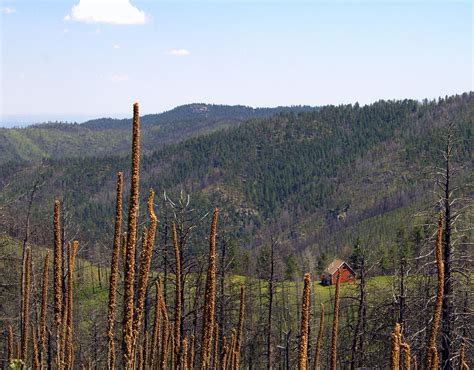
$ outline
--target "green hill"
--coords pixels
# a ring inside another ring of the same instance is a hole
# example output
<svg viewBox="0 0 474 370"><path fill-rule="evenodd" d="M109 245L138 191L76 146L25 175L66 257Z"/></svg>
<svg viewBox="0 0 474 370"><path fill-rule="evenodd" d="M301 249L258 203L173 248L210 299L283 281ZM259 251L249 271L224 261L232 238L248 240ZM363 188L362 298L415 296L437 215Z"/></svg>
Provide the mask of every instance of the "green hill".
<svg viewBox="0 0 474 370"><path fill-rule="evenodd" d="M126 155L129 150L131 119L122 119L100 118L79 124L61 123L38 124L24 128L5 129L0 128L0 164L13 160L38 161L44 158L55 158L115 155ZM142 147L144 151L149 152L156 150L165 144L176 143L190 137L228 127L234 126L251 119L264 118L284 111L307 111L315 108L308 107L253 108L242 106L234 106L199 104L188 104L160 114L145 115L141 117L142 129Z"/></svg>
<svg viewBox="0 0 474 370"><path fill-rule="evenodd" d="M441 159L447 123L451 121L456 124L457 149L455 159L460 170L456 177L458 183L473 181L474 93L467 93L437 101L420 103L412 100L382 101L366 106L353 105L331 106L304 112L282 112L269 118L256 119L163 147L144 156L141 171L142 197L146 196L146 188L153 187L159 193L175 195L181 190L190 194L194 207L208 211L214 205L221 207L231 228L229 232L240 246L249 247L258 245L272 233L288 252L309 249L317 254L323 251L334 253L353 241L356 236L370 234L376 243L389 245L394 240L397 229L412 222L411 216L416 212L430 208L434 199L431 193L433 168ZM114 204L115 175L117 171L125 171L125 182L128 182L129 159L122 156L93 156L94 146L84 146L90 155L74 158L54 156L42 166L4 164L0 169L5 175L1 180L10 186L2 193L4 201L29 190L33 176L38 173L45 179L34 208L34 218L37 225L50 223L53 198L65 198L69 206L77 237L85 242L94 257L101 246L110 241ZM96 123L93 129L107 136L106 123ZM144 118L142 138L147 149L147 124ZM122 136L124 149L130 145L128 136ZM59 141L52 136L47 136L53 144ZM73 142L79 133L70 136ZM163 208L161 199L158 207Z"/></svg>

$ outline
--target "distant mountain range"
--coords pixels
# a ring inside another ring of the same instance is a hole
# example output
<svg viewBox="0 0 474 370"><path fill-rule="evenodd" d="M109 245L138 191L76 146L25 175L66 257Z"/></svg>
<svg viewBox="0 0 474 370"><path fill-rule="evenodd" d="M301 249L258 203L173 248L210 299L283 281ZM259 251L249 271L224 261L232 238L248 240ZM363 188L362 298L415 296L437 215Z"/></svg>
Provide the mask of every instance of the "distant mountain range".
<svg viewBox="0 0 474 370"><path fill-rule="evenodd" d="M63 123L47 123L34 125L23 128L0 128L0 164L12 160L36 161L43 158L55 158L126 154L129 149L131 119L100 118L87 121L81 124ZM190 137L205 133L209 133L222 128L235 126L248 120L269 117L280 112L303 112L316 109L305 106L266 108L253 108L242 106L235 106L200 104L188 104L163 113L146 115L141 117L143 133L142 145L145 152L155 150L165 144L175 143Z"/></svg>

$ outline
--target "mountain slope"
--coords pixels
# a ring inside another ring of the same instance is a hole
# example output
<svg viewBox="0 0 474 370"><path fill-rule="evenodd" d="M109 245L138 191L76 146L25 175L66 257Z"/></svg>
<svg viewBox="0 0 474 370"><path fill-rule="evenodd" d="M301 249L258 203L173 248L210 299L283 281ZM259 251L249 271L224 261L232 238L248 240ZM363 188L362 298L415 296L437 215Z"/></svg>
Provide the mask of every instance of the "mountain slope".
<svg viewBox="0 0 474 370"><path fill-rule="evenodd" d="M131 139L130 127L132 119L120 119L103 118L92 120L79 124L66 124L62 123L33 125L26 128L0 129L0 163L16 160L37 161L43 158L57 158L114 155L124 155L128 153L128 144ZM176 143L190 137L210 132L227 127L234 126L251 119L264 118L285 111L307 111L313 108L301 107L254 108L242 106L233 106L198 104L190 104L159 114L146 115L141 117L142 129L142 146L144 151L154 151L165 144Z"/></svg>
<svg viewBox="0 0 474 370"><path fill-rule="evenodd" d="M440 156L448 119L457 123L458 144L456 160L461 169L456 178L458 182L473 181L474 94L470 93L438 101L421 104L415 101L381 101L368 106L327 106L316 111L297 113L282 113L274 117L256 120L165 147L143 157L141 172L142 196L150 186L160 193L176 194L182 189L191 194L195 208L207 210L213 205L219 206L232 228L232 233L242 246L256 246L264 236L273 233L280 243L292 249L335 250L352 241L358 234L370 232L379 243L392 243L398 226L411 222L410 217L416 211L426 209L432 202L433 180L427 180ZM35 214L37 222L48 220L53 198L66 196L81 239L86 240L92 251L101 242L108 242L113 211L115 172L129 169L128 157L102 157L54 159L46 162L42 170L27 164L4 178L13 193L4 192L5 199L13 197L15 193L28 192L34 173L42 173L45 182L37 202Z"/></svg>

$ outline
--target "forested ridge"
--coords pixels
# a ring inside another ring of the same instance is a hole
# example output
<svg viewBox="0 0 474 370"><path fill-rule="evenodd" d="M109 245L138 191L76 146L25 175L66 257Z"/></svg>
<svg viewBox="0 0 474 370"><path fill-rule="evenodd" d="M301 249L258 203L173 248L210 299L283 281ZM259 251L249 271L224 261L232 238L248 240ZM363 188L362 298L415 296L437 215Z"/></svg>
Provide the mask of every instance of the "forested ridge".
<svg viewBox="0 0 474 370"><path fill-rule="evenodd" d="M472 304L471 257L473 212L472 208L474 95L469 93L432 101L381 101L365 106L353 105L329 106L296 112L287 111L233 125L142 153L140 144L147 139L146 123L141 134L138 104L134 104L132 155L48 156L39 161L21 157L1 163L0 204L0 291L5 303L0 308L6 345L0 351L1 365L70 368L80 367L188 369L269 369L348 368L433 369L467 369L472 357ZM318 285L320 275L335 257L348 261L357 279L350 284L337 281L335 289ZM96 121L94 130L101 131L103 123ZM53 294L48 305L49 284Z"/></svg>
<svg viewBox="0 0 474 370"><path fill-rule="evenodd" d="M443 147L443 131L450 120L456 124L457 145L455 158L461 168L458 178L460 182L472 179L473 111L473 97L471 93L436 101L421 103L412 100L396 101L381 101L367 106L349 105L324 107L320 109L301 113L284 112L269 118L250 121L245 124L189 139L181 143L171 144L144 156L142 160L142 182L144 188L153 187L161 194L176 196L181 191L189 195L198 208L208 209L211 204L221 205L233 227L232 233L243 247L259 244L257 236L270 230L279 234L283 242L291 239L293 248L310 247L317 254L321 249L335 251L354 238L343 234L348 228L351 234L365 231L364 221L372 219L372 232L389 241L395 234L384 229L389 224L398 228L414 207L425 209L433 201L430 192L433 187L433 168L441 160L440 151ZM95 239L110 223L112 189L115 173L126 167L129 159L124 156L81 157L47 159L40 164L10 162L2 165L3 182L9 185L3 193L5 199L27 192L35 175L41 179L42 184L33 208L38 217L49 207L53 198L67 195L73 218L82 220L83 230L77 230L84 239ZM145 130L141 135L146 143L147 134Z"/></svg>
<svg viewBox="0 0 474 370"><path fill-rule="evenodd" d="M80 124L59 122L38 124L23 128L4 129L0 128L0 163L22 160L39 162L42 158L93 157L108 155L127 155L131 138L130 127L131 119L100 118L91 120ZM235 106L200 104L188 104L160 114L149 114L141 117L144 135L143 148L145 152L156 150L166 144L179 142L187 138L217 130L225 127L234 126L251 119L268 117L279 112L292 111L305 111L315 109L303 106L266 108L253 108L242 106Z"/></svg>

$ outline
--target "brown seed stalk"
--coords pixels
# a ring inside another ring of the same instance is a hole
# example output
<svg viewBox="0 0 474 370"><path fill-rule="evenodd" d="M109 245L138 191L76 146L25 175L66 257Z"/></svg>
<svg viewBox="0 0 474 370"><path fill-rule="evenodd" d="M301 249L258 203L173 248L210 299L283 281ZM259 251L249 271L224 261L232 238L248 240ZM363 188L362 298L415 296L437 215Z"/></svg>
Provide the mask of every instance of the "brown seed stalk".
<svg viewBox="0 0 474 370"><path fill-rule="evenodd" d="M411 351L410 347L408 343L403 342L400 345L402 352L402 359L403 369L407 370L411 370Z"/></svg>
<svg viewBox="0 0 474 370"><path fill-rule="evenodd" d="M225 336L224 336L222 340L221 360L221 364L220 368L221 370L225 370L226 368L227 347L227 340Z"/></svg>
<svg viewBox="0 0 474 370"><path fill-rule="evenodd" d="M33 350L32 354L33 358L33 369L35 370L39 370L40 368L40 363L38 347L37 339L36 334L34 327L34 324L31 324L31 328L32 344Z"/></svg>
<svg viewBox="0 0 474 370"><path fill-rule="evenodd" d="M438 276L438 284L437 293L430 335L427 347L428 349L426 359L426 370L435 369L435 364L437 370L437 365L432 362L437 359L436 338L440 322L442 303L444 292L444 267L442 255L442 245L443 223L443 215L440 213L438 221L438 226L436 240L436 253Z"/></svg>
<svg viewBox="0 0 474 370"><path fill-rule="evenodd" d="M397 323L395 326L393 331L391 335L391 347L390 368L392 370L399 370L400 351L401 337L401 329L400 324Z"/></svg>
<svg viewBox="0 0 474 370"><path fill-rule="evenodd" d="M181 363L180 369L183 370L188 370L187 348L187 341L186 337L185 337L182 342L181 349L181 356L180 365Z"/></svg>
<svg viewBox="0 0 474 370"><path fill-rule="evenodd" d="M43 273L42 282L41 305L40 324L40 334L41 348L41 352L43 352L46 344L46 323L47 307L48 289L48 285L49 275L48 277L49 269L49 250L44 259Z"/></svg>
<svg viewBox="0 0 474 370"><path fill-rule="evenodd" d="M143 345L143 365L144 365L143 369L148 369L149 359L149 349L148 351L149 343L149 334L147 330L145 333Z"/></svg>
<svg viewBox="0 0 474 370"><path fill-rule="evenodd" d="M216 240L217 220L219 211L215 207L212 220L210 236L210 243L209 262L207 274L204 299L205 301L203 317L202 336L200 367L201 369L205 369L209 362L209 358L211 347L211 343L214 325L215 307L216 274L216 254L215 250Z"/></svg>
<svg viewBox="0 0 474 370"><path fill-rule="evenodd" d="M124 273L124 303L123 326L123 338L122 342L123 354L122 353L123 366L127 369L131 369L133 365L133 329L134 307L135 262L137 221L137 216L139 197L139 173L140 151L140 136L139 113L138 103L133 104L133 121L132 144L132 160L131 177L130 198L128 212L127 235L127 241L125 254Z"/></svg>
<svg viewBox="0 0 474 370"><path fill-rule="evenodd" d="M307 370L308 357L307 353L308 347L308 340L309 318L310 301L311 287L311 277L309 273L306 273L304 277L304 284L302 300L301 315L300 339L299 344L298 367L299 370Z"/></svg>
<svg viewBox="0 0 474 370"><path fill-rule="evenodd" d="M13 330L11 325L8 325L8 350L7 357L8 363L9 365L12 361L14 356L14 343Z"/></svg>
<svg viewBox="0 0 474 370"><path fill-rule="evenodd" d="M214 348L213 346L212 364L211 368L213 369L217 369L218 367L218 361L219 361L218 357L219 333L219 329L218 324L215 324L214 331L214 338L213 342Z"/></svg>
<svg viewBox="0 0 474 370"><path fill-rule="evenodd" d="M115 366L115 353L114 328L116 316L116 306L117 284L118 268L120 249L122 218L122 198L123 176L122 172L117 173L116 204L114 235L113 247L110 272L109 283L108 311L107 318L108 355L108 369L114 370Z"/></svg>

